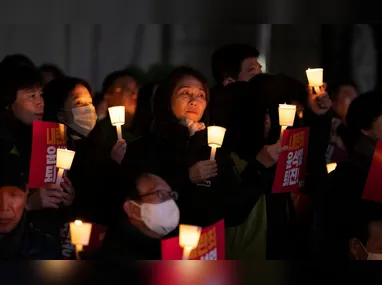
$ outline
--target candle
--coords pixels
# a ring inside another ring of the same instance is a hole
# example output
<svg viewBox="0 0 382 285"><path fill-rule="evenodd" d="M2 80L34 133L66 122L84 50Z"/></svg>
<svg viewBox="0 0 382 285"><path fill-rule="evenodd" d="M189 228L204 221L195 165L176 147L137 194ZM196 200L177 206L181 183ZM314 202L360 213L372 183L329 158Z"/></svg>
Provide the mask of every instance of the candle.
<svg viewBox="0 0 382 285"><path fill-rule="evenodd" d="M179 245L184 249L183 254L183 258L184 260L189 259L190 254L192 250L196 248L198 245L201 233L202 228L196 226L188 225L182 225L182 223L179 227Z"/></svg>
<svg viewBox="0 0 382 285"><path fill-rule="evenodd" d="M56 185L60 185L62 178L63 175L65 170L70 170L75 154L75 152L66 149L62 149L58 148L57 150L56 159L56 166L59 170L57 175L56 184Z"/></svg>
<svg viewBox="0 0 382 285"><path fill-rule="evenodd" d="M330 163L326 165L327 168L327 172L330 173L334 170L336 169L337 165L337 163Z"/></svg>
<svg viewBox="0 0 382 285"><path fill-rule="evenodd" d="M211 160L215 159L216 149L221 147L222 146L226 130L225 128L217 126L212 126L208 127L208 144L211 148L211 153L210 158Z"/></svg>
<svg viewBox="0 0 382 285"><path fill-rule="evenodd" d="M283 134L287 127L289 126L293 126L296 112L296 105L279 104L279 110L278 108L279 114L279 123L281 127L280 140L281 142L282 140Z"/></svg>
<svg viewBox="0 0 382 285"><path fill-rule="evenodd" d="M321 86L323 85L323 69L321 68L318 68L314 69L310 69L306 70L306 74L308 79L309 85L315 88L316 93L318 94L319 91Z"/></svg>
<svg viewBox="0 0 382 285"><path fill-rule="evenodd" d="M79 257L78 253L83 250L83 246L87 246L89 243L91 233L92 225L91 223L84 223L80 220L76 220L75 222L71 222L70 225L70 230L71 240L72 244L76 246L76 251L77 259L79 259Z"/></svg>
<svg viewBox="0 0 382 285"><path fill-rule="evenodd" d="M284 126L288 127L289 126L293 126L296 112L296 107L295 105L279 104L279 110L278 108L279 114L279 122L280 126Z"/></svg>
<svg viewBox="0 0 382 285"><path fill-rule="evenodd" d="M125 124L125 107L123 106L116 106L112 107L109 107L108 109L111 121L112 126L116 126L117 131L118 139L122 139L122 133L121 126Z"/></svg>

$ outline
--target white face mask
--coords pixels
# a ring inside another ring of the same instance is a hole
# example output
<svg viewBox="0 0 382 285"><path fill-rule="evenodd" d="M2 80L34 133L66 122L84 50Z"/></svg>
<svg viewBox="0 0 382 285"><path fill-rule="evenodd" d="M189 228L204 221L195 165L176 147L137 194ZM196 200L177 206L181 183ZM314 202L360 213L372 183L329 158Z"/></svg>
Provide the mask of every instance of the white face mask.
<svg viewBox="0 0 382 285"><path fill-rule="evenodd" d="M164 236L171 232L178 226L179 222L179 215L180 217L179 209L174 200L168 200L159 204L155 204L143 203L140 205L132 201L136 205L141 208L141 219L149 229L156 233Z"/></svg>
<svg viewBox="0 0 382 285"><path fill-rule="evenodd" d="M382 260L382 254L371 253L367 251L367 249L363 246L365 245L361 244L365 251L366 251L367 255L368 255L367 260Z"/></svg>
<svg viewBox="0 0 382 285"><path fill-rule="evenodd" d="M87 137L94 127L96 125L97 119L95 108L93 105L88 105L84 106L78 107L72 109L73 118L73 122L67 126L71 128L75 131L84 136Z"/></svg>

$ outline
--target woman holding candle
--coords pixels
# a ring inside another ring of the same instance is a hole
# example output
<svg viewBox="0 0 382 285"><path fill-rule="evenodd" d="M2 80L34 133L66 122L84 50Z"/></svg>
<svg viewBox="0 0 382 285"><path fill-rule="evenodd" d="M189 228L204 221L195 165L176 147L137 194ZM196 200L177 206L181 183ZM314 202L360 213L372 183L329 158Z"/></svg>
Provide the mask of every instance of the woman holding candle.
<svg viewBox="0 0 382 285"><path fill-rule="evenodd" d="M154 119L150 134L138 140L130 145L122 164L129 171L136 169L141 169L150 165L156 169L161 169L159 175L167 181L173 189L179 192L179 206L181 213L181 223L192 224L200 226L206 226L224 218L227 225L240 223L246 218L253 205L256 194L249 190L247 185L241 185L234 171L233 163L229 155L220 148L216 154L216 160L209 160L211 149L208 145L206 124L208 120L207 106L209 101L209 92L206 79L198 72L188 67L181 67L176 69L158 89L154 101Z"/></svg>
<svg viewBox="0 0 382 285"><path fill-rule="evenodd" d="M45 107L44 120L63 123L67 126L68 149L75 151L76 153L72 166L68 174L76 190L76 198L70 212L71 219L79 218L89 221L101 224L107 224L114 210L112 206L110 206L111 200L115 199L116 195L105 195L106 189L118 187L113 185L114 177L119 171L120 167L111 157L111 147L105 141L104 134L100 128L100 126L96 127L97 116L92 98L92 91L88 83L81 79L68 77L52 80L44 90ZM117 135L114 127L110 124L115 138L114 145L118 144L116 140ZM103 212L98 211L100 207L107 209Z"/></svg>

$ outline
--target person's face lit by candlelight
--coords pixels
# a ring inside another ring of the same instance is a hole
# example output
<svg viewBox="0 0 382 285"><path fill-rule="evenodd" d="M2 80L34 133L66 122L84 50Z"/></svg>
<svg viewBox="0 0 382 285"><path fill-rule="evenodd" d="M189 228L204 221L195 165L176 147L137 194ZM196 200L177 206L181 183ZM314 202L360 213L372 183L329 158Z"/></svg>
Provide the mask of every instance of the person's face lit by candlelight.
<svg viewBox="0 0 382 285"><path fill-rule="evenodd" d="M72 112L71 111L76 108L87 106L93 106L92 99L88 89L84 86L79 84L75 86L70 95L66 100L64 104L64 112L62 112L58 115L61 117L61 120L68 124L69 124L73 123L74 117Z"/></svg>
<svg viewBox="0 0 382 285"><path fill-rule="evenodd" d="M24 212L27 196L27 192L23 191L19 188L15 186L4 186L0 188L0 236L11 232L17 225L19 223Z"/></svg>
<svg viewBox="0 0 382 285"><path fill-rule="evenodd" d="M41 86L37 85L36 86L24 89L18 90L17 93L15 102L11 106L13 112L16 118L17 118L22 122L27 125L32 125L34 120L42 120L43 115L44 111L44 101L42 97L42 93Z"/></svg>
<svg viewBox="0 0 382 285"><path fill-rule="evenodd" d="M202 83L193 76L186 76L178 81L174 91L172 95L171 102L172 110L175 116L179 119L183 118L187 118L196 122L199 122L203 116L205 110L207 106L207 98L206 91Z"/></svg>
<svg viewBox="0 0 382 285"><path fill-rule="evenodd" d="M105 95L105 100L107 103L108 107L121 106L125 106L126 118L132 118L134 115L136 110L137 104L138 93L140 88L137 82L133 77L129 76L124 76L116 79L107 91Z"/></svg>

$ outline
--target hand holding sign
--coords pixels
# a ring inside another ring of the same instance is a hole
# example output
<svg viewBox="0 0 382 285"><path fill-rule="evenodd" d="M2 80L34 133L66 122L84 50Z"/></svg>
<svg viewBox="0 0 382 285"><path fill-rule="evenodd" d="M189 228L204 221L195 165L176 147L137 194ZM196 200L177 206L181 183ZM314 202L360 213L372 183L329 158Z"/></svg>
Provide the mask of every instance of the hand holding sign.
<svg viewBox="0 0 382 285"><path fill-rule="evenodd" d="M280 142L275 143L277 144L263 146L265 147L257 154L256 159L267 168L268 168L274 165L278 160L280 153L284 152L284 151L288 150L288 146L281 146Z"/></svg>
<svg viewBox="0 0 382 285"><path fill-rule="evenodd" d="M74 200L75 196L74 188L73 187L71 182L68 177L64 177L64 182L62 183L61 184L62 189L64 190L63 195L62 202L64 206L71 206Z"/></svg>
<svg viewBox="0 0 382 285"><path fill-rule="evenodd" d="M64 192L60 189L59 189L37 188L39 189L35 189L33 194L32 194L28 197L27 206L27 210L29 211L42 210L40 209L51 208L58 209L61 202L64 197Z"/></svg>
<svg viewBox="0 0 382 285"><path fill-rule="evenodd" d="M215 160L208 160L204 161L200 161L191 167L190 166L189 172L189 176L191 181L195 184L202 182L211 178L216 177L218 173L217 174L218 169L217 164Z"/></svg>

